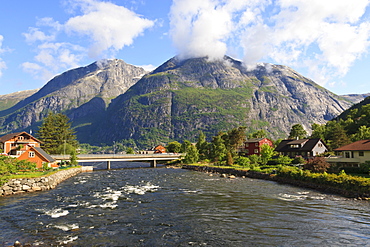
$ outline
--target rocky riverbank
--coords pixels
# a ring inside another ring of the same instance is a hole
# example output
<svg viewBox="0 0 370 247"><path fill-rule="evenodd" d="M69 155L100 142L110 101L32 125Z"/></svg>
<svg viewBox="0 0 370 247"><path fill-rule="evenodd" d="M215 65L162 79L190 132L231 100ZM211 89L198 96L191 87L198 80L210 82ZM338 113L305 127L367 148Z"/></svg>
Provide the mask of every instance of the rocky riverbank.
<svg viewBox="0 0 370 247"><path fill-rule="evenodd" d="M80 167L76 168L72 168L67 170L62 170L56 173L49 176L34 178L13 179L9 181L0 187L0 196L5 196L19 194L28 192L43 191L55 188L59 183L82 172L92 171L92 167Z"/></svg>
<svg viewBox="0 0 370 247"><path fill-rule="evenodd" d="M366 194L351 190L346 190L339 188L328 186L306 181L296 180L288 178L279 177L274 174L267 174L253 171L241 170L237 170L230 168L215 167L201 166L183 165L182 168L192 170L210 173L216 173L221 175L226 174L239 177L245 177L261 179L269 180L281 183L288 184L300 187L314 189L322 192L334 194L350 198L365 200L370 200L370 193Z"/></svg>

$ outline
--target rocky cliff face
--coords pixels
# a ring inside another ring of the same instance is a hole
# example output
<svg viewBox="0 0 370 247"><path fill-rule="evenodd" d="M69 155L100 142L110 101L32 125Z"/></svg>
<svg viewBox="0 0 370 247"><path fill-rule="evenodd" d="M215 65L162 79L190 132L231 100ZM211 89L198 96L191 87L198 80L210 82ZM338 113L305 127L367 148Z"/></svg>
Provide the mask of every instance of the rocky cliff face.
<svg viewBox="0 0 370 247"><path fill-rule="evenodd" d="M47 115L48 111L68 113L72 120L78 120L74 117L85 117L95 111L104 110L112 99L123 93L140 79L145 73L144 69L128 64L121 60L114 59L95 62L87 66L68 71L56 77L50 81L42 88L37 92L31 96L21 101L17 104L9 109L0 112L0 132L7 133L19 129L24 129L40 121ZM97 102L100 102L97 109Z"/></svg>
<svg viewBox="0 0 370 247"><path fill-rule="evenodd" d="M155 143L173 140L194 139L200 130L211 136L237 126L247 126L249 131L264 129L270 133L272 137L285 137L293 124L300 123L309 131L312 123L324 123L339 114L350 106L349 102L325 89L286 66L267 64L261 64L251 71L247 71L239 61L226 57L221 61L209 61L205 58L190 59L183 61L173 58L168 61L151 73L145 76L124 94L116 98L109 107L104 122L100 125L92 126L97 130L96 134L100 140L109 143L115 140L134 138L144 143L151 141Z"/></svg>

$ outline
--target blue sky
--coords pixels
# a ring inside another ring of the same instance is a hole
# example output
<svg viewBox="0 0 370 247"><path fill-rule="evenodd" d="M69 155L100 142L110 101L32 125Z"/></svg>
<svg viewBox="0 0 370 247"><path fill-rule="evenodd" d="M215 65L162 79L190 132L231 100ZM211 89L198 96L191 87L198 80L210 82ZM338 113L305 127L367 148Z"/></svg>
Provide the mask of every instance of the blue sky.
<svg viewBox="0 0 370 247"><path fill-rule="evenodd" d="M99 59L112 58L119 58L130 64L142 66L148 69L156 67L176 55L185 58L205 56L215 60L227 54L243 61L246 67L251 68L258 62L266 62L286 65L318 83L336 94L370 93L370 0L229 0L112 0L108 1L96 0L13 0L1 2L0 11L0 95L30 89L41 88L46 82L64 71L89 64Z"/></svg>

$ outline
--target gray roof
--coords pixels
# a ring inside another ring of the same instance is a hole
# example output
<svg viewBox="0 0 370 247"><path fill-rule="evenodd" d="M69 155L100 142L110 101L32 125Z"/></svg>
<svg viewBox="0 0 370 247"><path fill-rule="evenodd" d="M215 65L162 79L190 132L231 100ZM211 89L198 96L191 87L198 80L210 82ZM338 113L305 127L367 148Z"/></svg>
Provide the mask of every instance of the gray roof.
<svg viewBox="0 0 370 247"><path fill-rule="evenodd" d="M47 159L49 163L51 163L55 161L55 159L45 152L42 148L38 147L33 147L33 149L34 149L45 158Z"/></svg>

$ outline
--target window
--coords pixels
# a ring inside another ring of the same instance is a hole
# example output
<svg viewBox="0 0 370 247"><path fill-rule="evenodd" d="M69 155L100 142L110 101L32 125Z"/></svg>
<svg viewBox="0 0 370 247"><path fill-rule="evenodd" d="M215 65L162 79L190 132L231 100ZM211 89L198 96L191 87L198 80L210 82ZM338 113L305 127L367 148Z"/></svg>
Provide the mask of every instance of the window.
<svg viewBox="0 0 370 247"><path fill-rule="evenodd" d="M359 156L364 156L364 152L363 151L359 151Z"/></svg>
<svg viewBox="0 0 370 247"><path fill-rule="evenodd" d="M31 151L29 153L29 158L31 158L35 157L35 152Z"/></svg>
<svg viewBox="0 0 370 247"><path fill-rule="evenodd" d="M254 149L254 153L257 154L259 153L259 150L258 149Z"/></svg>
<svg viewBox="0 0 370 247"><path fill-rule="evenodd" d="M318 147L322 147L323 145L324 144L320 143L319 142Z"/></svg>
<svg viewBox="0 0 370 247"><path fill-rule="evenodd" d="M350 152L345 152L345 158L350 158Z"/></svg>
<svg viewBox="0 0 370 247"><path fill-rule="evenodd" d="M249 147L249 143L246 143L245 146L246 148Z"/></svg>
<svg viewBox="0 0 370 247"><path fill-rule="evenodd" d="M24 140L24 137L23 136L19 136L18 139L19 140Z"/></svg>
<svg viewBox="0 0 370 247"><path fill-rule="evenodd" d="M249 154L249 150L247 148L245 151L246 154Z"/></svg>
<svg viewBox="0 0 370 247"><path fill-rule="evenodd" d="M291 148L297 148L301 147L297 144L293 144L295 145L291 145Z"/></svg>
<svg viewBox="0 0 370 247"><path fill-rule="evenodd" d="M259 145L259 143L255 143L255 147L258 147Z"/></svg>

